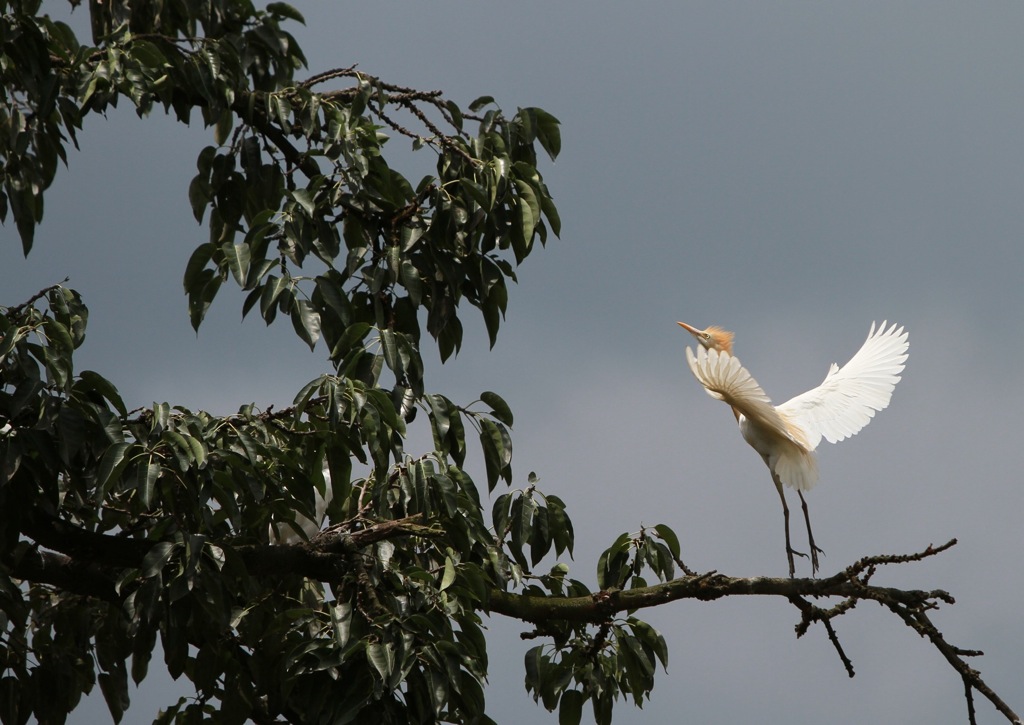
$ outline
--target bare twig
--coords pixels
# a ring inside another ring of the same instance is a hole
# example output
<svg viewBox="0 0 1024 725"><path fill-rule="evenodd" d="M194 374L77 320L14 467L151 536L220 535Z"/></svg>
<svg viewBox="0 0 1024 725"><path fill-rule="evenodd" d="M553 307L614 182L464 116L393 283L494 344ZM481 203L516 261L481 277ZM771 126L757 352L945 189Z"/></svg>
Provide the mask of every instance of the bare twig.
<svg viewBox="0 0 1024 725"><path fill-rule="evenodd" d="M963 678L969 713L970 722L974 723L975 719L972 690L977 691L989 700L1010 722L1021 724L1020 717L983 681L978 671L970 667L964 660L963 656L980 656L982 652L975 650L962 650L948 643L941 633L930 620L923 607L917 608L890 602L883 602L884 605L903 620L905 624L927 638Z"/></svg>
<svg viewBox="0 0 1024 725"><path fill-rule="evenodd" d="M354 72L357 65L353 65L346 68L336 69L332 69L315 74L298 85L303 88L309 88L315 85L340 77L351 77L357 74Z"/></svg>
<svg viewBox="0 0 1024 725"><path fill-rule="evenodd" d="M61 283L50 285L40 290L24 302L8 309L7 316L13 316L18 314L25 309L33 305L37 301L46 295L50 292L61 288L63 284L69 281L69 277L66 277Z"/></svg>

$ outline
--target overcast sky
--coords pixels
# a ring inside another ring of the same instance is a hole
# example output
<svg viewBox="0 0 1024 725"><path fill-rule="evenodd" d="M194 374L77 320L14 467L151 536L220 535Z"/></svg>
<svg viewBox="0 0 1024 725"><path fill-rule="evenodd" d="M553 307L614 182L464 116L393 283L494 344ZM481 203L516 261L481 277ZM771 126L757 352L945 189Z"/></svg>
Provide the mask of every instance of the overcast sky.
<svg viewBox="0 0 1024 725"><path fill-rule="evenodd" d="M516 414L514 467L520 486L536 470L543 489L566 500L578 536L573 575L593 585L597 555L620 533L663 522L677 530L690 567L742 576L786 574L780 506L765 465L740 437L728 408L706 396L685 365L679 320L735 330L737 355L777 403L819 383L833 360L843 364L862 343L873 320L896 320L910 330L910 359L889 407L854 439L819 448L821 482L808 498L826 576L867 554L912 552L957 536L961 544L937 559L880 572L876 583L949 590L958 601L933 615L952 644L986 651L973 664L1018 713L1024 710L1024 567L1022 563L1024 352L1024 4L1017 2L701 2L436 2L295 3L309 23L293 29L315 70L352 65L400 85L443 90L462 104L489 93L505 107L539 105L562 120L563 154L541 168L562 214L563 236L525 262L496 349L488 352L481 324L473 324L459 359L427 376L428 387L466 403L488 388L503 394ZM191 217L186 193L198 153L213 133L155 116L140 122L126 102L106 121L91 118L47 199L31 257L23 261L13 224L0 228L0 303L15 304L68 274L92 311L78 367L97 369L119 387L130 407L164 400L226 414L246 402L286 404L305 382L329 368L322 347L311 355L285 322L268 329L256 318L239 323L242 294L226 285L198 337L190 330L180 279L189 253L207 234ZM796 640L797 611L785 601L737 599L712 603L680 602L643 613L668 639L671 662L643 711L618 703L614 722L964 723L966 712L961 681L937 652L889 613L865 602L835 624L858 675L850 680L821 627ZM490 710L497 722L556 724L523 690L521 624L492 620ZM182 689L164 677L133 696L132 722L146 721ZM70 722L92 722L107 710L95 697ZM979 723L1000 722L994 708L978 698ZM65 3L49 0L43 8L64 15Z"/></svg>

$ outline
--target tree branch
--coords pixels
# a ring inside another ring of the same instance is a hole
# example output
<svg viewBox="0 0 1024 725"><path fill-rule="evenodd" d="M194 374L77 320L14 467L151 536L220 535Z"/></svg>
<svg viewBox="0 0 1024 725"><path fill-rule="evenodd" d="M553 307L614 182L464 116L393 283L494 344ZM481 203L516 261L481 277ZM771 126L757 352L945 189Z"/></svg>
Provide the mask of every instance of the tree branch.
<svg viewBox="0 0 1024 725"><path fill-rule="evenodd" d="M909 605L919 605L935 599L952 602L952 596L941 590L926 591L870 586L848 581L836 582L834 577L827 579L799 579L764 577L731 577L713 572L700 575L681 577L661 584L627 590L609 590L586 596L564 598L523 595L493 590L489 606L493 612L535 623L551 619L581 622L598 623L619 612L656 606L681 599L715 600L726 596L747 595L778 596L789 599L793 597L826 597L831 596L865 599Z"/></svg>
<svg viewBox="0 0 1024 725"><path fill-rule="evenodd" d="M99 564L110 567L140 566L145 556L155 542L88 531L36 508L27 514L21 524L21 533L41 546L63 554L74 560Z"/></svg>
<svg viewBox="0 0 1024 725"><path fill-rule="evenodd" d="M103 568L139 567L156 541L92 532L37 510L26 516L20 528L23 534L37 544L58 553L32 551L12 567L12 574L19 579L56 585L75 592L117 601L111 578L103 574ZM291 544L244 544L231 547L241 557L249 571L268 576L299 575L320 581L339 581L350 567L349 557L369 545L386 539L408 536L435 538L444 534L443 530L422 525L423 516L417 515L401 519L378 522L361 522L362 528L346 531L354 522L345 522L320 533L311 542Z"/></svg>
<svg viewBox="0 0 1024 725"><path fill-rule="evenodd" d="M31 306L37 301L52 291L61 288L63 283L69 282L70 277L65 277L62 283L54 284L46 287L40 290L23 303L14 306L8 309L6 313L9 317L14 317L25 309Z"/></svg>
<svg viewBox="0 0 1024 725"><path fill-rule="evenodd" d="M972 689L984 696L1010 721L1019 725L1021 721L1020 717L981 679L980 672L970 667L963 658L969 656L981 656L983 652L975 650L964 650L951 645L929 619L924 609L916 609L886 602L885 606L902 619L907 626L915 630L923 637L928 638L963 679L968 706L969 720L972 725L976 723L974 712Z"/></svg>
<svg viewBox="0 0 1024 725"><path fill-rule="evenodd" d="M731 577L712 572L701 575L688 575L657 585L627 590L612 589L578 597L556 597L523 595L497 590L491 591L489 605L491 612L537 624L558 620L576 623L602 625L617 613L655 606L681 599L715 600L726 596L759 595L785 597L801 611L801 621L796 627L797 636L803 636L812 622L821 621L850 677L854 676L853 664L844 652L831 621L850 611L860 599L876 601L900 617L906 625L930 641L963 678L970 722L974 725L973 691L983 694L1010 722L1021 724L1021 719L981 678L979 672L966 664L964 657L981 655L981 651L961 649L950 644L928 618L927 611L938 608L938 602L954 604L953 596L942 590L908 590L870 585L868 581L880 565L919 561L942 552L956 544L955 539L937 547L929 545L924 551L906 555L887 555L866 557L827 579L753 578ZM811 597L841 597L843 601L828 609L818 608L806 600Z"/></svg>
<svg viewBox="0 0 1024 725"><path fill-rule="evenodd" d="M66 591L115 603L120 601L112 579L97 566L79 561L61 554L30 549L9 564L9 573L14 578L53 586Z"/></svg>

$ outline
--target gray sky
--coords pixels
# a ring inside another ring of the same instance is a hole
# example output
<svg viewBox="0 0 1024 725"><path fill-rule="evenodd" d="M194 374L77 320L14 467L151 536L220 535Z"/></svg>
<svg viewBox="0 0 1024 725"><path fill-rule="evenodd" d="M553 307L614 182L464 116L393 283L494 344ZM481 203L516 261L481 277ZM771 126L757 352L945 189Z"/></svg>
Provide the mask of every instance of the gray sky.
<svg viewBox="0 0 1024 725"><path fill-rule="evenodd" d="M496 348L488 353L482 325L473 324L459 359L427 376L428 387L467 403L487 388L501 392L516 413L514 468L521 485L530 470L567 503L578 535L573 575L592 584L597 556L620 532L665 522L679 533L688 565L735 575L786 575L781 512L766 468L739 436L728 408L706 396L686 368L678 320L735 330L737 354L777 403L820 382L832 361L845 362L861 344L872 320L894 319L910 329L910 360L889 408L853 440L819 448L821 483L808 497L826 576L866 554L911 552L956 536L961 544L938 559L879 573L877 583L950 590L959 602L933 617L952 644L986 651L974 664L1017 712L1024 710L1024 640L1021 511L1024 321L1024 203L1024 5L1014 2L639 2L473 4L441 0L429 3L296 3L310 25L293 29L315 70L352 65L401 85L443 90L462 104L486 93L508 108L538 104L562 120L563 154L542 168L563 219L563 236L525 262ZM226 286L197 338L190 330L180 280L188 255L207 233L191 219L186 193L198 152L213 134L156 116L140 122L125 102L107 121L92 118L51 192L32 256L22 261L13 224L0 229L0 301L11 305L69 274L91 310L88 338L78 364L109 376L132 406L165 400L225 414L246 402L285 404L306 381L328 369L324 350L309 354L286 324L239 323L242 294ZM938 653L891 615L865 602L835 625L858 674L850 680L820 627L795 640L796 609L780 600L736 600L711 603L680 602L644 614L669 639L670 661L644 711L620 702L614 722L961 723L967 717L960 680ZM523 689L521 625L492 620L490 704L498 722L556 723ZM163 678L136 695L129 719L145 721L181 687ZM71 721L90 722L106 707L95 697ZM978 699L979 722L1000 722L996 711ZM65 3L49 0L43 7L63 15Z"/></svg>

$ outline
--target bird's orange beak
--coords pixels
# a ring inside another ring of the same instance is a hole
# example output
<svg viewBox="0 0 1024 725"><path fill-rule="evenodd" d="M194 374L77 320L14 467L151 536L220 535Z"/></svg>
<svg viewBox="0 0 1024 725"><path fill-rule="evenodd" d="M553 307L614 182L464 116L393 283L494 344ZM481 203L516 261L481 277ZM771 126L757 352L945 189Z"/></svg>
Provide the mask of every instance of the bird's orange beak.
<svg viewBox="0 0 1024 725"><path fill-rule="evenodd" d="M676 323L687 331L694 335L698 335L701 331L693 327L686 323L682 322L678 322Z"/></svg>

